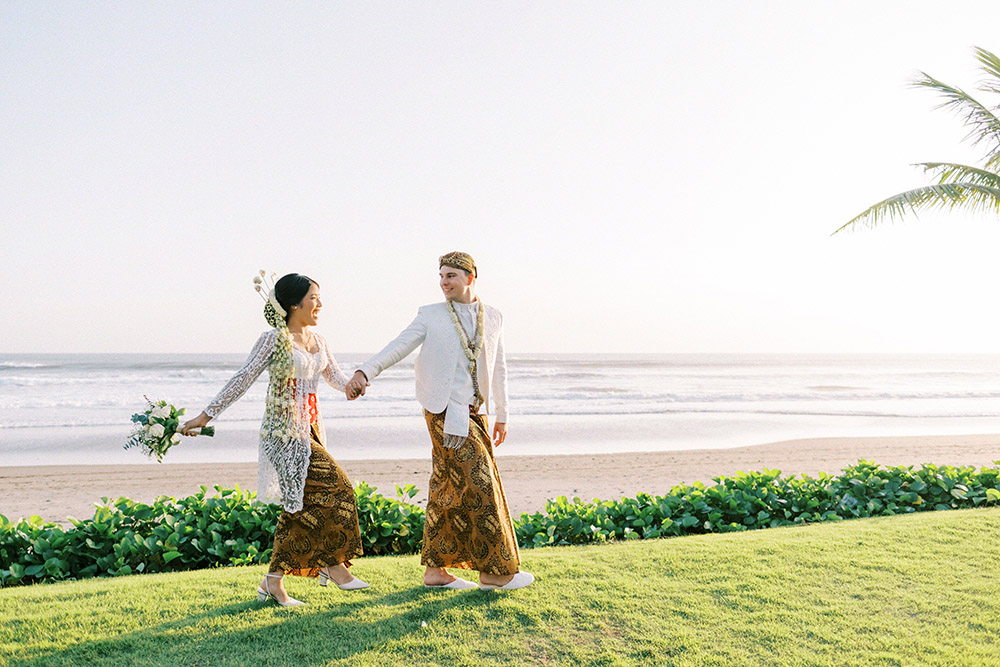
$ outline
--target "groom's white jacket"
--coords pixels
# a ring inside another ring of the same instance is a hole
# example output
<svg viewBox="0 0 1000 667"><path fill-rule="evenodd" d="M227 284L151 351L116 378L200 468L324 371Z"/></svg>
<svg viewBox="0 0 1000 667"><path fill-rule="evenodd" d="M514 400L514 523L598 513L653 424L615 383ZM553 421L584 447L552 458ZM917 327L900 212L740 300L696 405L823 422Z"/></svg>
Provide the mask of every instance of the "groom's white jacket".
<svg viewBox="0 0 1000 667"><path fill-rule="evenodd" d="M462 349L462 344L453 322L446 302L421 306L414 321L379 352L358 368L371 380L421 346L415 365L416 385L416 397L425 410L434 413L441 413L447 408L458 363L467 366L468 361ZM506 365L503 343L502 316L499 310L480 302L480 307L485 308L483 346L477 361L477 380L487 413L491 412L491 400L498 423L507 423L508 413Z"/></svg>

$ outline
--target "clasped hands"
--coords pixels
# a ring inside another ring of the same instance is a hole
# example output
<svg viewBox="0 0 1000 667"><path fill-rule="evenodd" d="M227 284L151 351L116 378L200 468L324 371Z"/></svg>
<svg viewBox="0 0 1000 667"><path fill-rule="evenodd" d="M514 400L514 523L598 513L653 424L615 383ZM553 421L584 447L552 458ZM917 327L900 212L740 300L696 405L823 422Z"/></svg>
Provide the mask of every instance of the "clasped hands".
<svg viewBox="0 0 1000 667"><path fill-rule="evenodd" d="M360 396L365 395L366 389L370 384L363 371L357 370L345 386L345 393L348 400L354 400Z"/></svg>

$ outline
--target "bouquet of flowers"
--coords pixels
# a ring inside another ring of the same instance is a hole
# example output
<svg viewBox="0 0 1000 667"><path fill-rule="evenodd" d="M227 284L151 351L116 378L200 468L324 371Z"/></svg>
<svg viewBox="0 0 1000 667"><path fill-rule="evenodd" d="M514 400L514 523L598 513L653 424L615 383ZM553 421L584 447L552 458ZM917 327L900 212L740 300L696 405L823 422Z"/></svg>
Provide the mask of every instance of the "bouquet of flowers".
<svg viewBox="0 0 1000 667"><path fill-rule="evenodd" d="M180 418L185 412L184 408L178 409L164 401L153 402L145 396L148 407L145 412L133 414L130 420L137 426L129 438L124 448L139 447L146 455L155 456L158 462L162 461L162 457L170 447L179 442L180 437L177 433L180 423ZM200 434L211 437L215 434L215 427L207 426L200 429Z"/></svg>

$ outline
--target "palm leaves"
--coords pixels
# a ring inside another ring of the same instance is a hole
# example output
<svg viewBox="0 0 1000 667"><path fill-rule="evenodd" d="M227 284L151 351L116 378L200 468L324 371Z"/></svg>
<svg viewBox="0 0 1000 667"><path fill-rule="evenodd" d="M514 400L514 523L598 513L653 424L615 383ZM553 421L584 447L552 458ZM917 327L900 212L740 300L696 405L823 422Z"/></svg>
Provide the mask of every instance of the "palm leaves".
<svg viewBox="0 0 1000 667"><path fill-rule="evenodd" d="M834 233L859 226L872 227L883 221L931 209L944 210L963 209L980 212L1000 213L1000 173L996 173L1000 165L1000 120L994 111L1000 107L989 108L961 89L946 84L922 72L921 77L913 83L914 87L929 88L945 98L936 108L948 109L956 112L969 129L966 139L974 146L982 146L986 152L982 168L950 163L932 162L917 164L936 179L936 183L897 194L873 205L839 228ZM977 89L982 92L1000 94L1000 58L985 49L975 47L975 54L986 77Z"/></svg>

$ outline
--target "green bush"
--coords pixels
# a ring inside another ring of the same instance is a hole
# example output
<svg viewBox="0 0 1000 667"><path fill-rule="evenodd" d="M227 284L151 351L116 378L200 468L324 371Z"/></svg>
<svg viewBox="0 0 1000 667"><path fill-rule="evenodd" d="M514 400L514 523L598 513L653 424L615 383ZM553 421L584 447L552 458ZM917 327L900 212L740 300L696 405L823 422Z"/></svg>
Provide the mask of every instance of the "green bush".
<svg viewBox="0 0 1000 667"><path fill-rule="evenodd" d="M714 484L678 485L663 497L645 494L613 501L549 500L543 512L521 515L514 527L521 547L577 544L627 539L645 539L711 532L726 532L854 518L1000 504L999 469L927 465L915 470L913 466L884 467L862 460L837 475L782 477L777 469L713 478ZM73 522L69 530L35 516L13 523L0 514L0 586L43 581L262 563L268 562L280 506L256 502L253 492L215 487L217 495L208 498L206 487L181 501L164 495L148 505L123 498L111 502L105 497L91 519ZM386 498L362 481L355 489L364 550L367 555L416 553L421 547L425 510L408 502L417 492L415 486L396 487L397 499Z"/></svg>
<svg viewBox="0 0 1000 667"><path fill-rule="evenodd" d="M825 521L906 513L916 511L955 509L999 504L1000 494L997 484L1000 467L984 468L925 465L915 471L913 466L884 467L863 460L834 477L823 472L815 478L806 475L782 477L777 469L712 478L715 484L675 485L665 497L641 493L634 499L585 502L564 497L548 501L543 512L522 515L516 525L518 543L524 547L576 544L625 539L642 539L712 532L726 532Z"/></svg>
<svg viewBox="0 0 1000 667"><path fill-rule="evenodd" d="M396 485L397 495L400 500L391 499L376 493L376 489L361 481L355 489L363 547L365 555L405 554L417 552L421 547L424 523L424 509L401 500L412 498L419 492L413 484L403 487Z"/></svg>
<svg viewBox="0 0 1000 667"><path fill-rule="evenodd" d="M274 531L281 509L279 505L258 503L253 492L216 486L217 495L208 498L206 486L194 495L179 500L164 495L148 505L121 498L113 501L103 498L92 519L73 521L69 530L35 516L13 523L0 514L0 585L138 573L187 570L221 566L266 563L270 558ZM418 549L423 529L423 509L400 500L386 499L364 482L355 489L364 548L367 554L410 553ZM418 491L411 485L396 490L399 495L411 498Z"/></svg>

